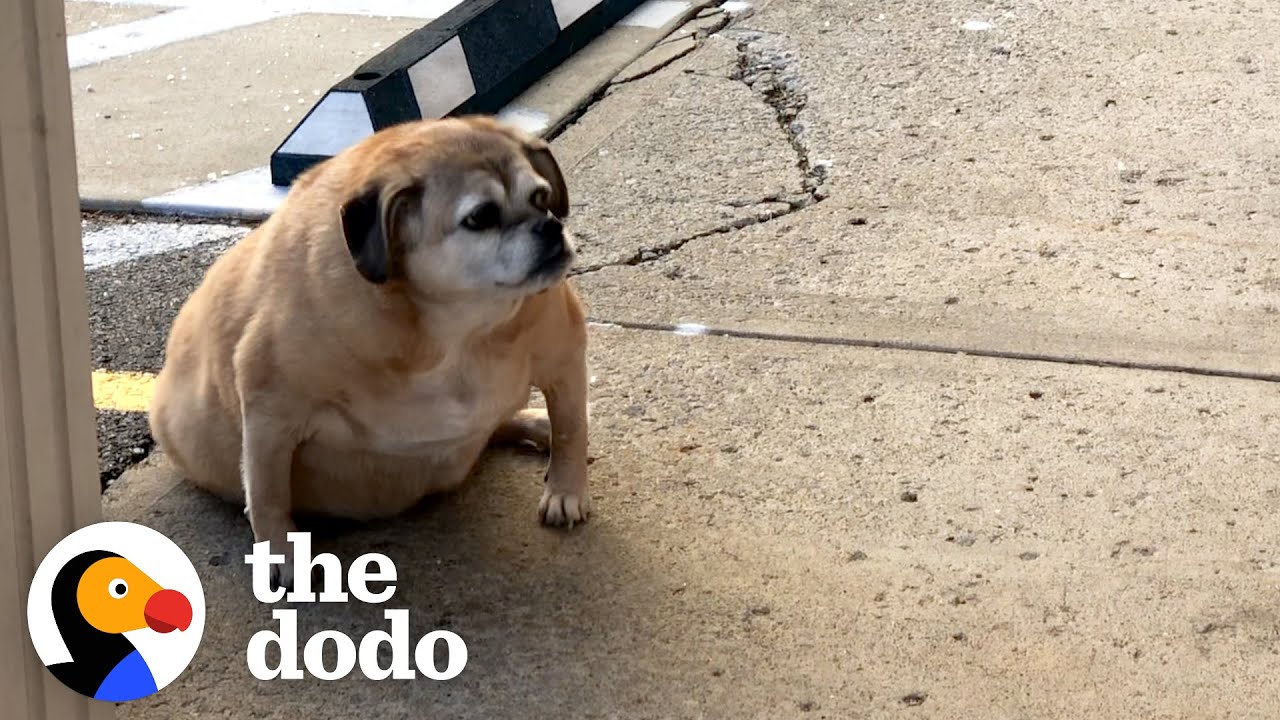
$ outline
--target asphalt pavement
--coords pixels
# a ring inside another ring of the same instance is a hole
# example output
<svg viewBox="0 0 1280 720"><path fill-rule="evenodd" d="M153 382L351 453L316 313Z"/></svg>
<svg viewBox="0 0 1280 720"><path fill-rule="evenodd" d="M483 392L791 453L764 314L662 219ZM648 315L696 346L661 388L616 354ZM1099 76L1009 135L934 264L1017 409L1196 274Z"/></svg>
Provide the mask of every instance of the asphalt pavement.
<svg viewBox="0 0 1280 720"><path fill-rule="evenodd" d="M220 252L248 231L247 227L236 225L177 223L96 214L87 216L81 225L88 257L94 256L101 240L126 236L148 248L167 246L184 234L194 234L198 245L137 257L128 251L115 256L105 251L101 266L90 266L86 274L90 316L92 364L101 371L128 373L157 373L161 367L168 330L181 306ZM153 445L144 411L103 406L111 403L100 403L97 412L100 473L104 488L130 466L146 457Z"/></svg>

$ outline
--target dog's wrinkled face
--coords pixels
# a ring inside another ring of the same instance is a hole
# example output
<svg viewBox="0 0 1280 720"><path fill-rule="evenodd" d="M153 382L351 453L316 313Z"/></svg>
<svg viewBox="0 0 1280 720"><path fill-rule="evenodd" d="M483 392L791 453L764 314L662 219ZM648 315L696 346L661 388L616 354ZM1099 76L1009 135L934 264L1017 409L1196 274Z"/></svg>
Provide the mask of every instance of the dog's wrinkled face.
<svg viewBox="0 0 1280 720"><path fill-rule="evenodd" d="M507 159L507 168L478 168L468 171L459 181L456 192L447 192L444 206L453 210L444 218L450 226L443 229L443 237L436 252L416 253L410 273L432 286L457 285L459 289L492 287L541 289L561 276L571 258L572 251L560 220L551 215L549 205L554 190L526 159L514 157Z"/></svg>
<svg viewBox="0 0 1280 720"><path fill-rule="evenodd" d="M574 259L575 249L561 221L568 213L568 195L561 172L546 143L492 122L472 119L425 124L416 133L404 132L404 141L390 143L380 157L370 157L367 162L379 163L363 191L342 207L343 232L357 268L368 281L378 283L403 279L415 292L428 297L454 297L499 291L533 294L560 282Z"/></svg>

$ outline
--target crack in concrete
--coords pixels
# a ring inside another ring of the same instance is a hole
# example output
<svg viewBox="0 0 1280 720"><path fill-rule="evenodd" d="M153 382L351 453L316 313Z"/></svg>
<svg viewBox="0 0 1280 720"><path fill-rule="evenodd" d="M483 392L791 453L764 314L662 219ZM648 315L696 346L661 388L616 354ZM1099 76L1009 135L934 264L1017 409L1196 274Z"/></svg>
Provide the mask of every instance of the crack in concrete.
<svg viewBox="0 0 1280 720"><path fill-rule="evenodd" d="M665 69L677 61L685 57L702 46L702 41L696 38L694 43L689 47L679 52L670 58L648 69L629 76L613 80L605 90L612 88L632 83L649 77Z"/></svg>
<svg viewBox="0 0 1280 720"><path fill-rule="evenodd" d="M635 266L655 261L677 251L690 242L704 238L728 233L755 225L766 223L789 214L810 204L802 200L792 200L771 196L749 205L786 204L787 208L766 210L757 215L738 218L732 221L667 243L641 248L625 259L595 264L572 269L569 274L575 276L591 273L610 267Z"/></svg>
<svg viewBox="0 0 1280 720"><path fill-rule="evenodd" d="M793 53L779 48L770 36L754 31L739 31L734 33L738 55L737 67L729 79L743 83L772 108L778 125L796 156L796 168L800 172L802 192L788 196L772 195L753 202L730 202L732 206L741 208L772 203L786 204L786 208L740 218L677 240L639 249L625 259L575 268L570 275L583 275L609 267L634 266L656 261L679 250L693 241L772 221L822 201L829 195L826 186L828 162L812 160L805 136L805 125L801 116L807 105L807 97L795 75L785 72ZM703 45L705 38L698 38L692 47L649 71L611 84L605 90L655 74ZM719 33L734 19L728 14L706 37Z"/></svg>
<svg viewBox="0 0 1280 720"><path fill-rule="evenodd" d="M728 233L784 217L826 199L829 161L813 158L807 139L806 107L808 99L799 76L787 69L796 53L783 47L778 35L747 29L725 30L735 18L729 17L704 36L698 37L693 46L654 67L636 75L616 80L605 87L591 103L603 98L612 88L655 75L704 45L707 36L716 35L736 41L737 66L728 79L744 83L773 109L778 124L796 156L796 167L801 174L803 192L789 197L771 196L755 201L731 201L727 204L738 209L776 203L787 207L737 219L680 239L640 249L622 260L575 268L570 275L583 275L611 267L635 266L657 261L700 239ZM884 340L719 328L693 323L672 324L611 320L591 317L590 324L635 330L826 346L847 347L949 355L962 355L1025 362L1040 362L1111 369L1149 371L1280 384L1280 373L1117 359L1105 357L1006 350L895 339ZM687 67L684 73L722 81L725 76ZM574 121L591 108L587 105ZM710 3L705 7L716 7L722 3Z"/></svg>
<svg viewBox="0 0 1280 720"><path fill-rule="evenodd" d="M802 177L802 187L809 197L805 205L822 202L829 194L825 186L829 161L812 159L806 138L807 127L803 117L808 100L799 77L788 69L795 52L782 47L775 36L756 31L740 30L727 35L737 41L738 67L732 78L745 84L761 97L773 110L778 124L796 156L796 166Z"/></svg>
<svg viewBox="0 0 1280 720"><path fill-rule="evenodd" d="M588 97L580 107L567 114L544 134L544 139L549 142L553 141L576 124L598 103L606 97L611 85L605 85Z"/></svg>

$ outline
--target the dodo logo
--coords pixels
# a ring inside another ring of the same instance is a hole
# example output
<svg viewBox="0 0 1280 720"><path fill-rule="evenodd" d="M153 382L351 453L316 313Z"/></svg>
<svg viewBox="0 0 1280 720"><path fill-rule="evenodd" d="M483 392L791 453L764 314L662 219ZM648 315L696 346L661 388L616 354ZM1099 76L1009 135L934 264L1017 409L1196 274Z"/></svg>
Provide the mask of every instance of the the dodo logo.
<svg viewBox="0 0 1280 720"><path fill-rule="evenodd" d="M147 527L123 522L103 522L80 529L62 540L48 553L35 573L28 597L28 624L32 642L42 662L64 684L82 695L104 701L123 702L151 695L175 680L196 654L205 621L204 597L197 573L182 550L165 536Z"/></svg>

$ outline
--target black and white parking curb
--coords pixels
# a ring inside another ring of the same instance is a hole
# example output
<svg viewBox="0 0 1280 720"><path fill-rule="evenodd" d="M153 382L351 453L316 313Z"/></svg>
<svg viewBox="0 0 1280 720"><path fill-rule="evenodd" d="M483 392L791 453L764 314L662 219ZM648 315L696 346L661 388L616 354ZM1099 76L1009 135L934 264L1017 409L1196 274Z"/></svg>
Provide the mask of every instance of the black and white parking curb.
<svg viewBox="0 0 1280 720"><path fill-rule="evenodd" d="M315 105L270 157L271 182L278 186L289 185L300 173L378 130L406 121L470 113L495 114L550 70L640 6L642 0L464 0L447 13L389 47L337 84Z"/></svg>
<svg viewBox="0 0 1280 720"><path fill-rule="evenodd" d="M582 46L540 78L533 72L532 85L494 112L499 119L542 137L565 121L628 64L676 30L700 10L700 4L692 0L645 0L615 23L581 42ZM289 184L277 184L264 156L262 166L222 174L222 176L138 200L82 200L82 205L96 209L128 209L164 215L260 221L269 216L288 194ZM327 130L317 131L313 137L330 144L329 151L312 156L311 163L329 156L372 133L379 126L362 93L352 93L324 110L331 117ZM750 12L750 2L731 0L719 4L720 10L732 16ZM381 3L406 2L420 3L425 0L376 0ZM326 95L307 118L318 114ZM348 102L349 115L344 122L343 102ZM416 104L417 96L410 92L402 94ZM295 126L290 138L298 133L302 124ZM375 0L350 0L367 5ZM362 102L350 102L351 94ZM316 152L314 145L307 154Z"/></svg>

